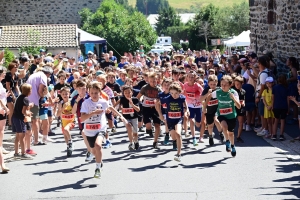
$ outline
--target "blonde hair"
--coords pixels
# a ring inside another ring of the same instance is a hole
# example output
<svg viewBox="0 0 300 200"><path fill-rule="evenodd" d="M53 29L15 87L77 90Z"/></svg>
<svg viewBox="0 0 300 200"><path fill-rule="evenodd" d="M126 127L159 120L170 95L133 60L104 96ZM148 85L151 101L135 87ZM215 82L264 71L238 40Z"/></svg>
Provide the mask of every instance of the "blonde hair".
<svg viewBox="0 0 300 200"><path fill-rule="evenodd" d="M22 92L23 95L28 96L30 93L32 89L32 86L30 84L26 83L24 83L21 88Z"/></svg>

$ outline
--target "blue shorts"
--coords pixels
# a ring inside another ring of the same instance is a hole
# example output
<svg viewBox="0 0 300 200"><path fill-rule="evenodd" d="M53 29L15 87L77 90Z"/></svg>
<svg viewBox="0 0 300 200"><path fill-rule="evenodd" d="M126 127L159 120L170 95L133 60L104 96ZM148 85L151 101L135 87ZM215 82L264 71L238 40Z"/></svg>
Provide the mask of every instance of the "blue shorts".
<svg viewBox="0 0 300 200"><path fill-rule="evenodd" d="M53 115L53 111L52 110L48 110L48 114L47 112L48 117L52 117Z"/></svg>
<svg viewBox="0 0 300 200"><path fill-rule="evenodd" d="M244 109L246 110L244 111L250 112L254 111L255 107L256 107L254 102L249 102L247 103L246 101Z"/></svg>
<svg viewBox="0 0 300 200"><path fill-rule="evenodd" d="M173 122L168 122L167 120L167 123L169 131L176 130L176 125L181 124L182 124L182 119L179 119L181 120L177 120L179 121L175 123Z"/></svg>
<svg viewBox="0 0 300 200"><path fill-rule="evenodd" d="M190 114L189 119L191 119L195 118L195 121L198 123L202 122L201 121L202 108L190 108L189 106L189 110Z"/></svg>
<svg viewBox="0 0 300 200"><path fill-rule="evenodd" d="M258 104L258 111L260 116L264 116L264 105L263 100L260 100Z"/></svg>
<svg viewBox="0 0 300 200"><path fill-rule="evenodd" d="M27 128L26 126L26 122L25 124L24 120L19 119L13 116L11 120L12 124L12 131L16 133L26 133Z"/></svg>

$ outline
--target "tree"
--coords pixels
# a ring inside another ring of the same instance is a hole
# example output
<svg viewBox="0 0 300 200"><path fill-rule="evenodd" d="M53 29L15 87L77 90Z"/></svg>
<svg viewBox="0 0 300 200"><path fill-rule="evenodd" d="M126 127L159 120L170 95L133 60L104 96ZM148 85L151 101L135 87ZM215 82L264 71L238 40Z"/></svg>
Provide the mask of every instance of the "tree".
<svg viewBox="0 0 300 200"><path fill-rule="evenodd" d="M19 53L21 56L21 53L26 52L27 54L31 54L33 55L38 54L40 53L40 49L46 49L38 44L39 40L40 42L40 32L32 29L28 29L28 39L29 44L24 46L19 49Z"/></svg>
<svg viewBox="0 0 300 200"><path fill-rule="evenodd" d="M4 51L4 60L5 60L3 64L6 68L7 68L10 63L15 59L14 53L13 52L6 48Z"/></svg>
<svg viewBox="0 0 300 200"><path fill-rule="evenodd" d="M199 24L199 34L197 35L202 36L204 36L205 40L205 44L206 44L205 48L208 49L208 36L209 36L211 32L210 23L207 21L200 21Z"/></svg>
<svg viewBox="0 0 300 200"><path fill-rule="evenodd" d="M84 9L79 13L83 21L82 24L83 24L82 29L92 34L106 38L108 45L108 50L115 50L122 55L126 52L136 50L140 45L144 45L146 51L150 50L152 46L157 38L157 36L155 32L143 14L139 12L135 11L131 13L123 6L117 3L113 0L104 0L96 11L97 12L93 13ZM90 15L85 15L90 12ZM112 45L114 49L110 46Z"/></svg>
<svg viewBox="0 0 300 200"><path fill-rule="evenodd" d="M161 10L169 7L169 5L168 0L136 0L136 6L137 10L141 12L146 15L153 14L158 14L159 10Z"/></svg>
<svg viewBox="0 0 300 200"><path fill-rule="evenodd" d="M179 15L177 14L176 13L175 9L171 7L167 7L169 8L165 8L159 11L159 15L157 19L156 28L156 32L160 35L166 32L166 30L168 27L179 26L181 21Z"/></svg>

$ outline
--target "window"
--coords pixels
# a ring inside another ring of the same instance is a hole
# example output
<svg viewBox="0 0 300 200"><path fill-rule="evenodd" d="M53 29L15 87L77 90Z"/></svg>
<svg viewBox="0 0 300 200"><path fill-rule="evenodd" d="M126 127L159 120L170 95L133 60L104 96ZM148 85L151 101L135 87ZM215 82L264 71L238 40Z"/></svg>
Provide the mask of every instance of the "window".
<svg viewBox="0 0 300 200"><path fill-rule="evenodd" d="M166 43L169 41L166 39L165 42Z"/></svg>

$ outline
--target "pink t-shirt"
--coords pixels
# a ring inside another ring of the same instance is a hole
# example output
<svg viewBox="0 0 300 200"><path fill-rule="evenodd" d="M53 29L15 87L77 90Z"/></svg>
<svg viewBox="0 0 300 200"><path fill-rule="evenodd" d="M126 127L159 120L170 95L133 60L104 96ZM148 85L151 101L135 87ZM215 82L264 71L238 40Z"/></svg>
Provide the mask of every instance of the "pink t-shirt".
<svg viewBox="0 0 300 200"><path fill-rule="evenodd" d="M183 86L184 94L186 96L186 100L188 105L188 107L193 108L200 108L202 107L202 103L200 101L200 97L202 93L203 89L200 85L201 84L196 83L195 82L193 86L191 86L187 83L186 82Z"/></svg>

